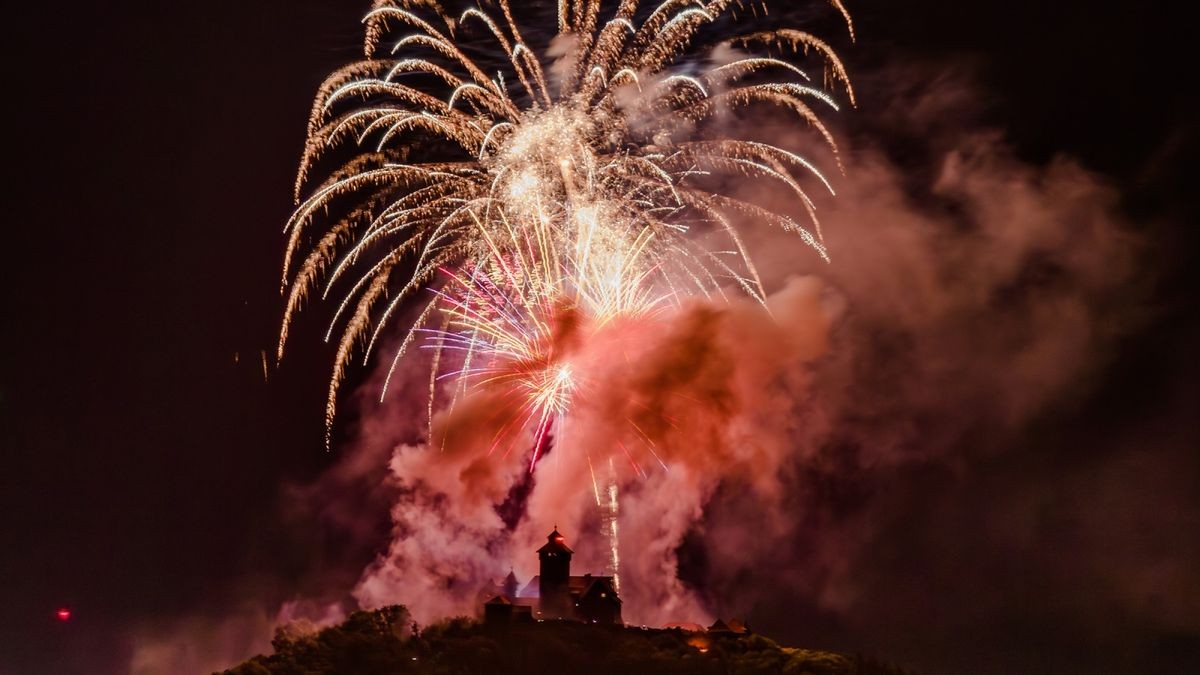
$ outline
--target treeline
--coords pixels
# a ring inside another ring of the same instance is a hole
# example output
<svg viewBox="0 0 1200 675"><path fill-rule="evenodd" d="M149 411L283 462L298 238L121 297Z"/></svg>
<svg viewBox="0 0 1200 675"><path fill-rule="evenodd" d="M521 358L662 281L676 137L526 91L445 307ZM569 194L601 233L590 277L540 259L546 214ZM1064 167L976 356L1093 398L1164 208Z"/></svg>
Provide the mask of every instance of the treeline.
<svg viewBox="0 0 1200 675"><path fill-rule="evenodd" d="M905 671L865 659L826 652L785 648L760 635L716 636L674 630L642 629L563 622L521 623L499 626L483 624L464 618L450 620L422 629L414 625L405 607L393 606L370 612L355 612L342 624L312 633L300 633L286 627L278 631L272 642L274 654L257 656L230 670L225 675L473 675L477 674L516 675L559 673L566 675L778 675L905 675Z"/></svg>

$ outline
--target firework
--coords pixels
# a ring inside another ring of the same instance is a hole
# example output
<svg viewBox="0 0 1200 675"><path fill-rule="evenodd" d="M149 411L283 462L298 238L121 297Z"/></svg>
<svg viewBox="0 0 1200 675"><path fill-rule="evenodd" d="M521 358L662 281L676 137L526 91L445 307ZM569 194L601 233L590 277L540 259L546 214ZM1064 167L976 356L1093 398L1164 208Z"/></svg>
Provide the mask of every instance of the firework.
<svg viewBox="0 0 1200 675"><path fill-rule="evenodd" d="M653 7L631 0L603 8L600 0L559 0L555 38L528 42L507 0L498 0L456 12L439 0L378 0L366 17L365 59L342 67L328 78L316 94L296 185L297 208L290 220L282 280L287 299L278 350L280 360L295 313L314 290L338 301L326 338L339 334L326 411L327 431L335 416L339 384L357 350L368 360L386 331L420 294L428 293L392 358L381 396L385 395L397 363L415 344L432 350L429 418L440 386L454 391L451 404L469 387L497 387L521 398L520 412L504 428L534 432L534 457L551 425L562 420L586 384L577 349L633 318L649 316L689 295L722 295L729 286L762 301L762 286L736 226L747 219L796 233L823 259L827 256L815 210L803 182L834 192L827 178L807 159L783 147L730 135L728 118L765 105L799 117L837 155L836 143L816 111L839 108L827 86L838 85L850 104L855 100L844 68L833 50L817 37L797 29L739 30L744 18L767 14L764 2L669 0ZM779 212L728 194L722 176L769 180L794 196L800 215ZM824 75L819 85L796 61L814 55ZM831 0L851 31L853 26L840 0Z"/></svg>

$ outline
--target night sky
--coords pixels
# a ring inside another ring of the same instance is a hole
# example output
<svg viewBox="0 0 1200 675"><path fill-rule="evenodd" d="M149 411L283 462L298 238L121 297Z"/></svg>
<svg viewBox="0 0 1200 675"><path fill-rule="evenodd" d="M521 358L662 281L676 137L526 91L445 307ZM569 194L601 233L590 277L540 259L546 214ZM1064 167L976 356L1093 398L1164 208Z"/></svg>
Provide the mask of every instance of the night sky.
<svg viewBox="0 0 1200 675"><path fill-rule="evenodd" d="M320 312L305 316L287 361L264 382L261 352L274 346L282 306L277 280L294 174L312 94L326 72L359 54L361 2L263 0L252 3L38 3L10 17L6 193L0 363L0 673L126 673L131 653L129 636L147 624L221 612L242 602L276 603L311 585L344 577L348 585L372 551L280 516L283 487L310 482L337 459L323 448L322 409L331 351L319 341ZM1133 327L1077 401L1024 433L1013 452L993 455L993 488L1013 492L1045 471L1087 472L1095 448L1114 438L1135 439L1143 462L1176 470L1191 490L1171 507L1193 515L1200 511L1199 332L1195 301L1198 198L1185 169L1200 130L1186 22L1146 3L883 1L850 1L860 41L841 52L853 76L905 62L969 72L981 92L971 122L1002 130L1021 158L1036 165L1064 152L1113 182L1145 248ZM862 651L951 672L953 668L995 672L1069 661L1074 654L1119 673L1133 663L1148 663L1146 672L1183 672L1200 642L1200 612L1192 606L1190 627L1133 624L1117 639L1096 645L1077 635L1032 632L1020 610L985 624L1004 639L904 626L872 643L811 615L789 625L785 608L762 608L764 630L785 644ZM862 102L844 123L852 135L878 132L869 111L884 104L861 80ZM920 138L874 138L901 165L926 161ZM953 592L988 583L986 568L962 566ZM1036 614L1089 612L1071 597L1051 598ZM931 611L972 600L921 587ZM386 533L386 510L364 505L364 529ZM1157 488L1152 482L1122 491L1153 504ZM1044 589L1033 565L1015 593ZM1200 530L1178 531L1179 540L1194 542ZM74 612L65 623L54 616L61 606Z"/></svg>

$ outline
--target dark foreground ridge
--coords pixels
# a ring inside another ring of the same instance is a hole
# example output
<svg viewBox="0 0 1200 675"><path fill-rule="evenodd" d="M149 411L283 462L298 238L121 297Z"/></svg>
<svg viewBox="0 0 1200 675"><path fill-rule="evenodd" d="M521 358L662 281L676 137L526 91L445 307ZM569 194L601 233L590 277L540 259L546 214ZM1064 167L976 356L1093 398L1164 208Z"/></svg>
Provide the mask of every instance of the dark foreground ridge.
<svg viewBox="0 0 1200 675"><path fill-rule="evenodd" d="M407 673L449 675L529 675L538 673L648 675L728 675L786 674L791 675L905 675L906 671L857 657L826 652L782 647L762 635L715 634L671 629L647 629L556 621L488 625L464 618L453 619L416 631L404 606L393 606L370 612L356 612L343 623L305 636L281 629L272 642L274 654L257 656L225 673L229 675L363 675Z"/></svg>

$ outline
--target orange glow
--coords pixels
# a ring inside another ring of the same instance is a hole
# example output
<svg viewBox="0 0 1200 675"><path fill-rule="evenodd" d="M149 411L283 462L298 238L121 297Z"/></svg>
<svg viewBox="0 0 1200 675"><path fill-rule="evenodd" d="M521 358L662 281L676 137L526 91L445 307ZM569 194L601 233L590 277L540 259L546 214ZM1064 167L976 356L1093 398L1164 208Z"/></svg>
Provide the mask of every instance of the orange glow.
<svg viewBox="0 0 1200 675"><path fill-rule="evenodd" d="M697 649L701 653L707 653L710 646L710 640L708 636L703 634L693 633L687 638L687 644Z"/></svg>

